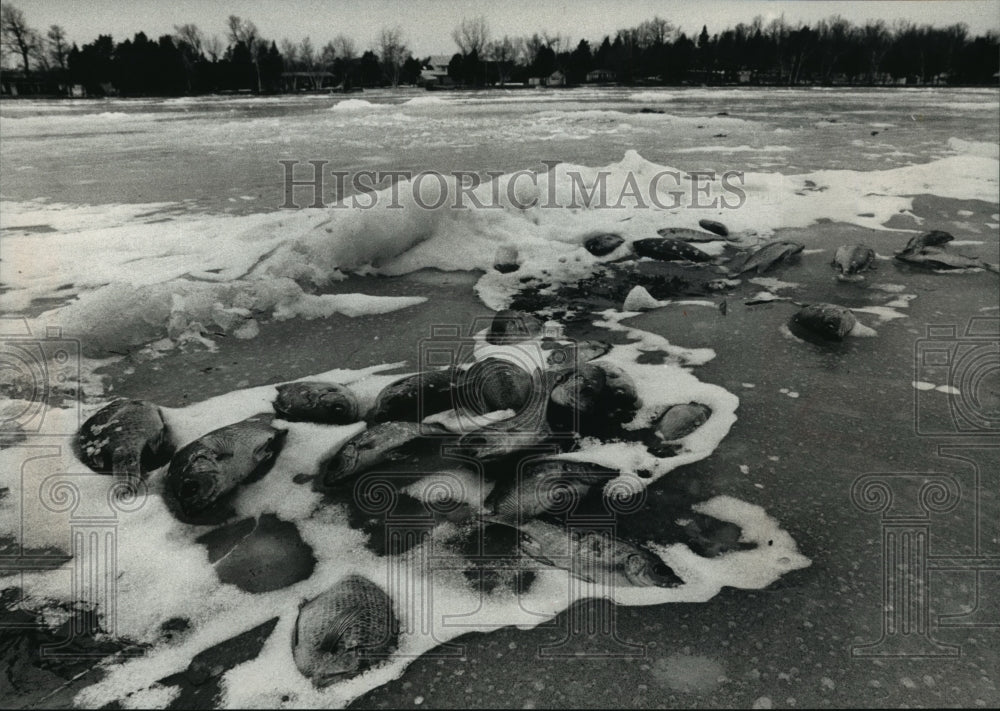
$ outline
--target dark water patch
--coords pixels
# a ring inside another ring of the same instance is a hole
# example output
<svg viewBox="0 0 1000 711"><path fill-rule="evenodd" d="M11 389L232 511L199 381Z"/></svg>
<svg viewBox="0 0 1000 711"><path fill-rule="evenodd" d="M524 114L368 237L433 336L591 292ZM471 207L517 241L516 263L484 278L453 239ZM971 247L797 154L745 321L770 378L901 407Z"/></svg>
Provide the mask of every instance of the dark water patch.
<svg viewBox="0 0 1000 711"><path fill-rule="evenodd" d="M98 681L105 673L95 662L118 654L141 655L143 648L126 640L109 638L99 624L98 617L92 611L80 609L68 604L49 602L44 605L46 610L60 612L66 619L61 623L51 627L45 622L46 615L23 601L20 588L12 587L0 590L0 629L17 631L0 635L0 679L4 680L2 697L4 706L19 708L44 707L72 707L74 697L82 688Z"/></svg>
<svg viewBox="0 0 1000 711"><path fill-rule="evenodd" d="M214 708L218 703L221 690L221 678L229 669L257 657L280 618L276 617L264 623L204 650L193 657L186 670L158 680L159 685L169 687L179 687L180 692L167 708L172 709L183 709Z"/></svg>
<svg viewBox="0 0 1000 711"><path fill-rule="evenodd" d="M252 518L248 518L220 527L208 532L197 538L196 542L205 546L208 553L209 562L214 564L228 553L254 530L257 522Z"/></svg>
<svg viewBox="0 0 1000 711"><path fill-rule="evenodd" d="M182 617L172 617L162 623L160 627L162 639L168 643L172 643L185 635L191 628L191 624L189 619Z"/></svg>
<svg viewBox="0 0 1000 711"><path fill-rule="evenodd" d="M312 574L316 562L311 549L302 539L295 524L280 519L272 514L264 514L258 519L245 519L204 534L196 540L205 546L219 578L224 583L233 584L246 591L256 593L281 589L307 578Z"/></svg>
<svg viewBox="0 0 1000 711"><path fill-rule="evenodd" d="M645 351L640 354L636 360L637 364L664 364L670 360L670 354L662 350L653 350L651 351Z"/></svg>

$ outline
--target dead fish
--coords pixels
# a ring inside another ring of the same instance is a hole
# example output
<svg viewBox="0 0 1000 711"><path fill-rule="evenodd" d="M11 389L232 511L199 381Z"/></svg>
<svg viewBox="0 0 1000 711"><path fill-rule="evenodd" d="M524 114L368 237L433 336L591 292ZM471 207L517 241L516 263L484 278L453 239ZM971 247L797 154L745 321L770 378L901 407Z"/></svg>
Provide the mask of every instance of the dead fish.
<svg viewBox="0 0 1000 711"><path fill-rule="evenodd" d="M834 304L822 303L805 306L793 316L789 325L795 327L799 327L830 340L841 340L854 329L857 322L856 318L851 310Z"/></svg>
<svg viewBox="0 0 1000 711"><path fill-rule="evenodd" d="M831 264L838 272L838 279L860 278L859 273L872 268L876 256L873 249L863 244L843 245L838 248Z"/></svg>
<svg viewBox="0 0 1000 711"><path fill-rule="evenodd" d="M730 272L737 275L754 270L759 274L765 272L773 266L798 254L804 249L804 245L789 241L772 241L760 246L748 254L739 266L730 267Z"/></svg>
<svg viewBox="0 0 1000 711"><path fill-rule="evenodd" d="M487 342L497 345L517 343L539 337L543 331L543 322L532 314L514 310L500 310L493 318L490 329L486 337Z"/></svg>
<svg viewBox="0 0 1000 711"><path fill-rule="evenodd" d="M550 405L549 421L557 431L573 431L587 435L603 435L619 426L632 420L642 403L635 383L627 373L617 366L605 361L597 363L585 363L575 369L556 374L557 381L550 394Z"/></svg>
<svg viewBox="0 0 1000 711"><path fill-rule="evenodd" d="M512 478L499 481L484 502L497 518L507 521L525 521L549 511L569 512L574 502L582 498L592 486L603 485L621 474L616 470L586 462L572 460L544 459L529 462Z"/></svg>
<svg viewBox="0 0 1000 711"><path fill-rule="evenodd" d="M521 267L518 261L518 250L512 246L505 246L499 248L494 259L494 263L493 268L498 272L504 274L516 271Z"/></svg>
<svg viewBox="0 0 1000 711"><path fill-rule="evenodd" d="M722 237L728 237L730 233L727 227L722 223L717 221L706 219L701 219L699 222L699 226Z"/></svg>
<svg viewBox="0 0 1000 711"><path fill-rule="evenodd" d="M595 256L606 256L618 248L625 240L617 234L609 233L591 236L584 241L583 245L588 252Z"/></svg>
<svg viewBox="0 0 1000 711"><path fill-rule="evenodd" d="M706 242L719 241L720 237L714 233L686 228L662 228L657 230L657 234L662 237L676 239L689 243L702 243Z"/></svg>
<svg viewBox="0 0 1000 711"><path fill-rule="evenodd" d="M535 378L523 368L512 362L497 358L486 358L473 364L468 368L460 371L457 379L458 397L457 405L476 413L481 414L509 409L519 410L529 401L535 386Z"/></svg>
<svg viewBox="0 0 1000 711"><path fill-rule="evenodd" d="M443 427L410 422L382 422L373 425L351 438L329 457L320 463L318 476L313 480L314 490L329 491L360 474L382 464L396 463L413 458L424 452L440 446L441 440L437 437L448 433Z"/></svg>
<svg viewBox="0 0 1000 711"><path fill-rule="evenodd" d="M164 498L171 510L182 520L192 518L204 512L242 484L259 479L270 469L282 447L287 431L272 427L274 415L267 412L215 430L191 442L174 455L164 481Z"/></svg>
<svg viewBox="0 0 1000 711"><path fill-rule="evenodd" d="M712 410L704 404L691 402L687 404L680 404L669 407L660 418L652 431L650 451L658 456L664 456L659 452L672 453L671 445L695 431L711 417Z"/></svg>
<svg viewBox="0 0 1000 711"><path fill-rule="evenodd" d="M569 530L537 519L517 526L520 532L519 547L522 552L543 564L568 570L574 577L588 582L631 587L676 587L684 582L669 566L649 550L614 536L607 531L595 530Z"/></svg>
<svg viewBox="0 0 1000 711"><path fill-rule="evenodd" d="M360 409L357 399L349 389L340 384L315 381L304 381L277 385L277 396L273 404L276 413L284 419L294 421L304 421L337 424L348 424L360 420Z"/></svg>
<svg viewBox="0 0 1000 711"><path fill-rule="evenodd" d="M366 578L358 575L351 575L342 579L325 592L301 605L293 631L292 644L293 659L299 671L319 688L324 688L335 682L349 679L385 662L397 648L400 625L393 609L392 602L384 590Z"/></svg>
<svg viewBox="0 0 1000 711"><path fill-rule="evenodd" d="M420 372L391 383L382 390L364 419L369 423L377 423L393 421L419 422L429 415L452 409L455 405L455 384L456 372L452 367L441 370Z"/></svg>
<svg viewBox="0 0 1000 711"><path fill-rule="evenodd" d="M557 378L556 384L552 390L550 396L554 404L571 409L582 415L591 414L595 412L601 396L607 387L607 374L599 365L591 363L584 363L575 370L564 373Z"/></svg>
<svg viewBox="0 0 1000 711"><path fill-rule="evenodd" d="M78 432L74 442L74 452L84 464L97 473L111 474L122 481L137 482L147 473L168 463L175 448L168 428L158 407L151 403L140 400L116 399L86 420Z"/></svg>
<svg viewBox="0 0 1000 711"><path fill-rule="evenodd" d="M554 435L547 418L551 390L559 376L557 371L543 371L542 377L534 387L532 396L523 408L510 418L493 423L478 430L462 435L458 441L458 446L471 456L481 460L492 460L510 455L525 447L534 446L547 440Z"/></svg>
<svg viewBox="0 0 1000 711"><path fill-rule="evenodd" d="M540 411L536 408L531 408L526 412L461 436L457 445L471 456L482 461L495 460L512 454L524 448L535 446L549 439L553 433L545 419L544 410Z"/></svg>
<svg viewBox="0 0 1000 711"><path fill-rule="evenodd" d="M611 344L601 341L591 340L573 341L562 343L544 339L541 344L542 350L546 351L546 365L551 368L578 367L584 363L607 354L612 348Z"/></svg>
<svg viewBox="0 0 1000 711"><path fill-rule="evenodd" d="M940 246L952 241L954 238L950 233L940 230L933 230L911 237L904 249L897 253L897 255L918 251L925 247Z"/></svg>
<svg viewBox="0 0 1000 711"><path fill-rule="evenodd" d="M934 269L950 269L981 268L1000 274L1000 266L988 263L980 259L957 254L933 247L925 247L915 251L899 253L894 258L904 262Z"/></svg>
<svg viewBox="0 0 1000 711"><path fill-rule="evenodd" d="M637 240L631 244L636 254L643 257L647 257L663 261L681 261L704 262L712 261L712 256L680 239L664 237Z"/></svg>

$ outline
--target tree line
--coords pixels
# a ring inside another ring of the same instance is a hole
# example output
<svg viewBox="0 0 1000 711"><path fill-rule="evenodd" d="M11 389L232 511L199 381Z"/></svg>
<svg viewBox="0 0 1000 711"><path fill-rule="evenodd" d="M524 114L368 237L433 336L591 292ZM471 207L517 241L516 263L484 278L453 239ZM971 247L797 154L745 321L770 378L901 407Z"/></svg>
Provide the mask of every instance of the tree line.
<svg viewBox="0 0 1000 711"><path fill-rule="evenodd" d="M457 48L443 73L429 58L415 59L400 27L383 28L374 44L361 53L352 39L342 34L318 48L308 37L298 41L265 39L252 21L233 15L227 19L224 36L209 35L193 24L175 25L174 32L154 39L142 32L117 43L107 34L81 46L68 44L65 28L53 24L44 34L29 26L22 11L6 2L0 9L0 33L4 61L17 67L5 77L20 82L21 92L64 93L74 85L89 95L170 96L225 92L277 93L291 91L384 86L430 82L440 85L480 87L544 82L573 85L591 82L658 85L749 83L792 86L806 84L926 84L997 85L1000 68L1000 37L995 31L973 38L962 23L940 28L901 20L891 26L879 19L856 25L838 15L811 25L787 23L783 17L765 23L761 17L711 35L706 27L690 36L659 16L606 36L598 44L547 33L492 38L485 18L463 19L451 34Z"/></svg>

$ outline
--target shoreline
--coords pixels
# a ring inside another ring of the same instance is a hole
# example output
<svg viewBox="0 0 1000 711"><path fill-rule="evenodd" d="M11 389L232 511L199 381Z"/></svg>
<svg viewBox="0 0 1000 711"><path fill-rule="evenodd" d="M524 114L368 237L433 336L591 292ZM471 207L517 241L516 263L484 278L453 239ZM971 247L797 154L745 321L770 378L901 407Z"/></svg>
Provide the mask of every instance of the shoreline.
<svg viewBox="0 0 1000 711"><path fill-rule="evenodd" d="M243 92L188 94L156 94L125 96L18 95L0 94L0 105L6 102L33 101L62 101L93 102L145 100L195 99L329 97L350 97L357 94L408 94L426 92L437 94L488 93L498 91L561 92L591 89L623 89L662 90L708 89L723 92L736 89L785 90L791 91L823 89L854 90L862 89L883 90L932 90L936 91L980 89L994 91L997 87L993 84L969 84L819 83L790 85L786 83L667 84L649 83L595 83L566 86L534 86L527 84L515 84L475 87L440 87L430 88L417 85L393 87L372 87L345 92L341 91L313 91L265 93Z"/></svg>

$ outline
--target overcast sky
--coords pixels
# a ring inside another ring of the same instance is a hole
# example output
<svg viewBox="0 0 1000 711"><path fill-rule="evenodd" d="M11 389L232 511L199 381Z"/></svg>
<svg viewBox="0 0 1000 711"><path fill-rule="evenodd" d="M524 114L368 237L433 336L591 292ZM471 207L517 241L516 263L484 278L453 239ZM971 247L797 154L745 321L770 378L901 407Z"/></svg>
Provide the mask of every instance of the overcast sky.
<svg viewBox="0 0 1000 711"><path fill-rule="evenodd" d="M194 23L209 35L225 36L226 17L232 13L252 20L266 38L280 41L284 37L297 41L308 35L318 48L340 32L355 39L361 49L372 45L381 27L401 25L409 48L417 56L453 53L457 50L449 34L462 17L485 16L492 36L521 35L544 31L569 36L574 44L581 39L596 40L659 14L689 34L697 34L704 23L712 34L760 15L769 20L784 14L786 21L811 23L837 13L856 23L879 18L890 22L903 18L921 23L942 25L965 22L973 34L1000 29L1000 0L865 0L861 1L799 0L774 1L754 0L510 0L479 2L468 0L169 0L12 0L24 12L30 25L41 31L55 23L64 26L71 41L81 44L93 40L99 34L110 34L117 42L142 31L153 38L172 32L175 24Z"/></svg>

